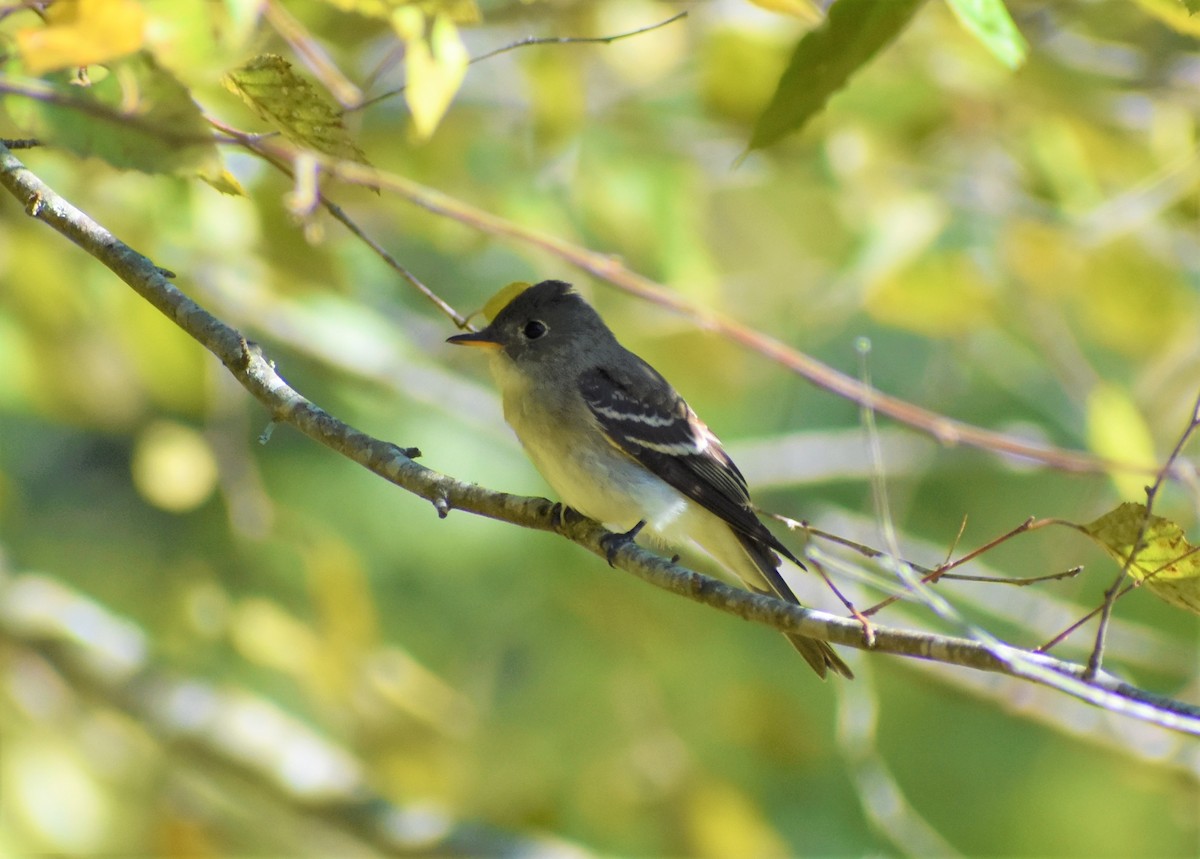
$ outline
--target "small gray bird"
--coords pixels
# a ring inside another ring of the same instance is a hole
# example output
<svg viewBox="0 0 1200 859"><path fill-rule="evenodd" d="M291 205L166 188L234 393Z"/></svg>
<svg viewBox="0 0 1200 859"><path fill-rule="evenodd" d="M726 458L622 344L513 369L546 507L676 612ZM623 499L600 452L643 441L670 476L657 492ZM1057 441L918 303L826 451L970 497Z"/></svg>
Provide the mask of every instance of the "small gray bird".
<svg viewBox="0 0 1200 859"><path fill-rule="evenodd" d="M778 552L804 569L804 565L766 528L752 509L747 483L717 438L659 372L621 346L597 313L564 281L547 280L516 293L483 330L450 337L447 342L490 349L491 368L501 392L504 414L537 469L566 505L633 538L644 526L668 544L695 543L751 590L799 604L780 574ZM830 669L848 679L854 674L825 641L788 633L787 638L822 679Z"/></svg>

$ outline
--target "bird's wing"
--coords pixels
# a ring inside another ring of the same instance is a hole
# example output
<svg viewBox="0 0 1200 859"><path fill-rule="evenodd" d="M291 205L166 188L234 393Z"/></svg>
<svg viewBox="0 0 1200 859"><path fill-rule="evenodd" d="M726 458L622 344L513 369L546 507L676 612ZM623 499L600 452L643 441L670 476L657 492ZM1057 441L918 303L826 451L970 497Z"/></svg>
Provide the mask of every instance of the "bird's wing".
<svg viewBox="0 0 1200 859"><path fill-rule="evenodd" d="M803 566L760 521L752 508L747 483L716 437L666 381L652 368L635 356L636 370L625 373L595 366L579 375L578 383L583 398L610 441L678 491L727 522L740 536L778 551Z"/></svg>

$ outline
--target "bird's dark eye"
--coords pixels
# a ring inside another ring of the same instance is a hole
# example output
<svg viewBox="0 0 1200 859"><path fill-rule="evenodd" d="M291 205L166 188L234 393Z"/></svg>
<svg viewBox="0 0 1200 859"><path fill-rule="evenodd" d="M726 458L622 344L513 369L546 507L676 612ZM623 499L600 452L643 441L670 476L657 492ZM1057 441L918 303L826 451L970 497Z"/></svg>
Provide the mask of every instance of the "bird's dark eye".
<svg viewBox="0 0 1200 859"><path fill-rule="evenodd" d="M539 320L531 320L525 324L523 330L524 336L530 340L534 340L543 336L548 330L547 326Z"/></svg>

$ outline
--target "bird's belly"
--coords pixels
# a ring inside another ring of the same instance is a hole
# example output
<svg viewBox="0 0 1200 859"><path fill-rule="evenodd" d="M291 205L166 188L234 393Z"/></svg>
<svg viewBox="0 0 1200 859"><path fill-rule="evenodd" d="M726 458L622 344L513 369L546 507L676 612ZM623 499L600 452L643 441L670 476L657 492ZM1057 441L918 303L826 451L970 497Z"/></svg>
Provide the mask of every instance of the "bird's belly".
<svg viewBox="0 0 1200 859"><path fill-rule="evenodd" d="M555 454L529 449L529 454L538 470L566 505L616 530L626 531L641 521L646 522L649 529L670 540L672 527L691 502L676 490L633 460L613 449L596 450L578 446Z"/></svg>
<svg viewBox="0 0 1200 859"><path fill-rule="evenodd" d="M625 531L644 520L649 530L671 543L678 535L673 533L691 504L682 494L607 441L579 396L547 401L544 397L529 396L527 380L517 375L501 355L491 364L504 394L504 414L538 471L559 496L562 503L614 529Z"/></svg>

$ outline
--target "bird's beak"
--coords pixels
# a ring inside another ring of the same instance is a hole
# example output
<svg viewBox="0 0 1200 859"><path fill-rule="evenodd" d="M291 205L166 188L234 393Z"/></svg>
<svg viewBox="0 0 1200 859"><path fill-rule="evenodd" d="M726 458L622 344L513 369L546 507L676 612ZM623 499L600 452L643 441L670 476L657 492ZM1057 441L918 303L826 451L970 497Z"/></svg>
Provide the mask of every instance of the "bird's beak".
<svg viewBox="0 0 1200 859"><path fill-rule="evenodd" d="M494 349L501 349L503 344L497 339L495 334L491 331L489 326L477 332L470 332L449 337L446 342L453 344Z"/></svg>

